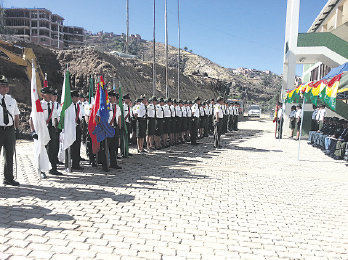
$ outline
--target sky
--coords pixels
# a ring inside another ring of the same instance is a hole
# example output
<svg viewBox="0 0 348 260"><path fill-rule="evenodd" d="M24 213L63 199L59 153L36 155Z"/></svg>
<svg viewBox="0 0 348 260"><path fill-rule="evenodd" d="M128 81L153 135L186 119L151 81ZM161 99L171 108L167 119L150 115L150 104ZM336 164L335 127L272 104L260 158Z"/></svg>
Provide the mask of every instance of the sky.
<svg viewBox="0 0 348 260"><path fill-rule="evenodd" d="M181 48L186 46L195 53L208 58L219 65L229 68L237 68L242 67L263 70L270 70L278 74L282 74L282 68L285 31L286 9L286 0L251 0L247 1L241 0L180 0L180 8ZM0 0L4 7L45 8L65 18L65 25L71 25L80 26L94 33L101 31L119 34L126 32L126 0ZM129 0L130 24L130 34L140 34L144 40L153 40L153 0ZM301 0L300 25L299 32L306 32L328 0ZM178 0L168 0L168 38L169 44L178 47L178 17ZM164 0L156 0L156 41L164 42ZM301 75L301 68L296 71Z"/></svg>

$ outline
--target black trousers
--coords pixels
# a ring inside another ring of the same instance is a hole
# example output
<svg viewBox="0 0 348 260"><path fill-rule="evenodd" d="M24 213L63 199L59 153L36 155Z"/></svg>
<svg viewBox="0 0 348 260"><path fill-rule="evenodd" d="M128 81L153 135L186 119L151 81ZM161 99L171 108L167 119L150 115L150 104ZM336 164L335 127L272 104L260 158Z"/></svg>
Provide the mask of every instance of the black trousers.
<svg viewBox="0 0 348 260"><path fill-rule="evenodd" d="M110 157L110 167L118 166L117 165L117 157L119 142L119 131L121 131L117 128L119 127L115 128L115 134L113 138L108 138L108 146Z"/></svg>
<svg viewBox="0 0 348 260"><path fill-rule="evenodd" d="M214 127L214 147L217 148L220 146L220 138L223 131L223 123L224 123L222 119L221 119L217 122L215 122Z"/></svg>
<svg viewBox="0 0 348 260"><path fill-rule="evenodd" d="M57 147L59 147L59 143L57 137L57 133L56 128L52 126L53 127L48 127L49 134L50 136L50 140L46 147L49 159L50 162L52 167L52 171L56 171L57 169L57 156L58 154Z"/></svg>
<svg viewBox="0 0 348 260"><path fill-rule="evenodd" d="M237 131L238 130L238 126L239 116L237 115L233 115L233 130Z"/></svg>
<svg viewBox="0 0 348 260"><path fill-rule="evenodd" d="M82 131L80 125L76 126L76 139L74 143L72 144L71 149L72 167L73 168L78 168L80 165L80 159L81 139Z"/></svg>
<svg viewBox="0 0 348 260"><path fill-rule="evenodd" d="M9 181L13 181L14 178L13 173L13 159L15 143L16 141L14 127L10 127L5 129L1 128L0 129L0 153L3 146L4 150L4 160L5 158L4 165L4 180Z"/></svg>
<svg viewBox="0 0 348 260"><path fill-rule="evenodd" d="M92 146L92 141L90 136L88 132L87 135L86 141L87 149L87 155L91 164L96 162L95 161L96 157L94 153L93 155Z"/></svg>
<svg viewBox="0 0 348 260"><path fill-rule="evenodd" d="M196 144L198 130L199 124L199 118L195 117L192 117L192 123L190 135L191 135L191 144Z"/></svg>

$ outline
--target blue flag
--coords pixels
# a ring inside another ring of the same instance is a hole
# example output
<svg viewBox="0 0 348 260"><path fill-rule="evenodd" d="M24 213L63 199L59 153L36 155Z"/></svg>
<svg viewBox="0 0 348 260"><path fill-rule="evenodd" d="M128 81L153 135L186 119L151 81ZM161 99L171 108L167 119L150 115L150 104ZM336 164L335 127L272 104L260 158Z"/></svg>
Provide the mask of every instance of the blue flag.
<svg viewBox="0 0 348 260"><path fill-rule="evenodd" d="M107 138L112 138L115 134L115 129L109 125L108 121L109 117L109 112L106 100L106 95L103 86L101 86L100 89L100 105L99 109L97 113L97 116L99 116L100 120L95 129L93 133L94 134L96 135L98 143L99 142L101 142Z"/></svg>

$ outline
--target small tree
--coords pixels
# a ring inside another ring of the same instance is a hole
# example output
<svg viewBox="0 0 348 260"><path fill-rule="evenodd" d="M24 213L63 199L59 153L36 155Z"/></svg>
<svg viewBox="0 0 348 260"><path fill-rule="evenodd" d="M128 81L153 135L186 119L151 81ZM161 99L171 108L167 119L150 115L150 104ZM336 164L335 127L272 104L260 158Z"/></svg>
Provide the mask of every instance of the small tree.
<svg viewBox="0 0 348 260"><path fill-rule="evenodd" d="M186 47L185 45L184 50L187 51L188 49L187 45Z"/></svg>

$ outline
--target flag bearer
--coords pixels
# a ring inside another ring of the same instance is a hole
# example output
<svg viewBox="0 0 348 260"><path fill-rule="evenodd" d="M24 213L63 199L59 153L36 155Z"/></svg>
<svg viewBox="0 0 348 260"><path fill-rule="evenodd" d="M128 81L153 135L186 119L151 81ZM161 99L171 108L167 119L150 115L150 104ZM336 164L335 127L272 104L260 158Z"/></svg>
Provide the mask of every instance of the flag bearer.
<svg viewBox="0 0 348 260"><path fill-rule="evenodd" d="M82 119L84 116L84 111L80 106L78 103L79 98L79 94L77 90L72 90L71 92L72 102L74 103L75 111L76 134L76 139L74 143L72 144L71 149L72 169L75 170L83 170L83 169L80 165L80 160L81 138L82 134L81 123Z"/></svg>
<svg viewBox="0 0 348 260"><path fill-rule="evenodd" d="M108 138L108 146L110 157L110 168L121 169L123 169L118 165L117 161L117 157L119 142L121 126L121 113L119 105L119 94L118 94L114 91L109 91L108 95L110 99L112 109L109 113L110 115L109 122L111 126L115 129L115 133L114 137L110 138Z"/></svg>
<svg viewBox="0 0 348 260"><path fill-rule="evenodd" d="M8 81L4 75L0 75L0 152L3 147L4 149L4 179L3 183L6 185L19 186L18 182L14 180L13 171L13 158L16 139L16 133L18 132L19 122L19 111L16 100L9 95L8 94L9 90L9 86Z"/></svg>

